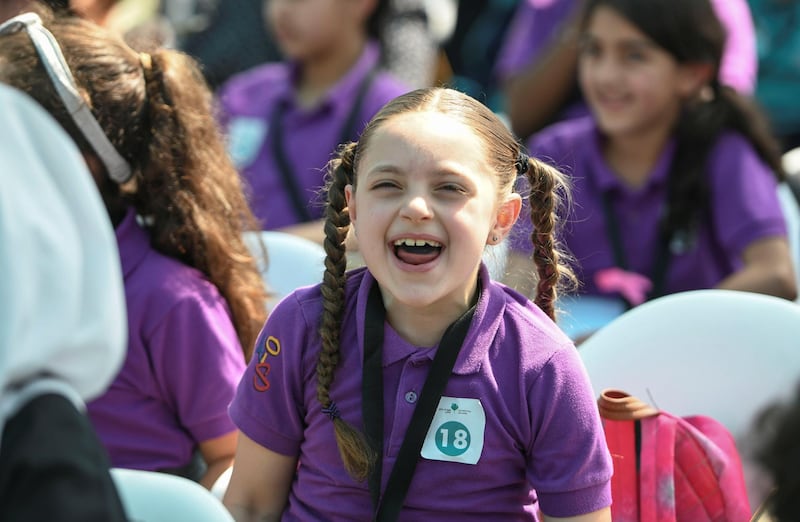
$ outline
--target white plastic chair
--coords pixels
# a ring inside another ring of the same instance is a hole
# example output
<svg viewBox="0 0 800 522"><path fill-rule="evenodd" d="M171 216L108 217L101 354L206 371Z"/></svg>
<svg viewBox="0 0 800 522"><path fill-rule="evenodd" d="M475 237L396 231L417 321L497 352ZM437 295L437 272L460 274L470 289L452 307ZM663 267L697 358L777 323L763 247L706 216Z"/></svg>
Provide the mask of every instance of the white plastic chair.
<svg viewBox="0 0 800 522"><path fill-rule="evenodd" d="M786 152L782 157L782 163L788 179L778 186L778 195L783 215L786 221L788 239L795 270L796 280L800 289L800 202L798 202L798 196L800 185L800 147ZM796 301L800 302L800 294ZM789 186L795 186L795 191Z"/></svg>
<svg viewBox="0 0 800 522"><path fill-rule="evenodd" d="M217 498L221 501L223 499L229 485L233 469L233 466L229 467L219 476L210 489L211 493Z"/></svg>
<svg viewBox="0 0 800 522"><path fill-rule="evenodd" d="M111 474L119 494L128 519L134 522L233 522L233 518L220 501L208 490L193 481L180 477L157 472L117 468L111 468Z"/></svg>
<svg viewBox="0 0 800 522"><path fill-rule="evenodd" d="M271 309L279 300L299 287L321 283L324 269L325 250L322 246L312 241L292 234L275 231L259 231L257 232L246 232L244 236L245 243L256 258L258 266L267 287L274 294L268 303ZM262 240L268 257L265 261L258 240Z"/></svg>
<svg viewBox="0 0 800 522"><path fill-rule="evenodd" d="M579 352L586 367L596 394L607 388L621 389L657 407L678 415L701 414L711 416L724 424L736 439L740 439L750 432L754 416L763 407L774 400L786 397L800 380L800 306L790 301L755 293L708 289L669 295L643 304L625 313L591 336L580 347Z"/></svg>

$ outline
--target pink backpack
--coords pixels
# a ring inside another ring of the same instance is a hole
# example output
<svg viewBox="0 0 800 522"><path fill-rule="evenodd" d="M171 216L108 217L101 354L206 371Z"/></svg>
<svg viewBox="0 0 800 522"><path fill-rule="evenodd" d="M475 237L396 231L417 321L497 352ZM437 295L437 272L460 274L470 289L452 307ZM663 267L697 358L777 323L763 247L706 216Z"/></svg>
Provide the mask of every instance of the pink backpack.
<svg viewBox="0 0 800 522"><path fill-rule="evenodd" d="M741 461L732 436L722 424L712 418L703 416L678 417L651 407L638 399L618 390L606 390L600 396L598 404L614 466L612 481L612 519L616 522L748 522L751 515Z"/></svg>

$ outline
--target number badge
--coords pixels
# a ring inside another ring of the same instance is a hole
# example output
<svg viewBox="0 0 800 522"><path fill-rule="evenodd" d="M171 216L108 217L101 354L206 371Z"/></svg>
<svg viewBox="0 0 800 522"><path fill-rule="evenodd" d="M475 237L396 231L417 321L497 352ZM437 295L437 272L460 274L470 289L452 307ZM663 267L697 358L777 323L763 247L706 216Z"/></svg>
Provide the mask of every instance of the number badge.
<svg viewBox="0 0 800 522"><path fill-rule="evenodd" d="M479 399L446 397L442 396L424 442L421 452L422 457L430 460L434 460L475 464L479 461L483 448L485 425L485 413Z"/></svg>

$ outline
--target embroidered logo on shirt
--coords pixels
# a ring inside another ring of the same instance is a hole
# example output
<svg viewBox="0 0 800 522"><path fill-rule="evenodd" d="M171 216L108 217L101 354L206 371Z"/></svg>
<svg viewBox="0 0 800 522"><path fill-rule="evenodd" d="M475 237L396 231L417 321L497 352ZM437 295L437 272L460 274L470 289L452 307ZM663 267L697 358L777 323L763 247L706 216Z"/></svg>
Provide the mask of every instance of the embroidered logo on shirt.
<svg viewBox="0 0 800 522"><path fill-rule="evenodd" d="M267 361L269 356L275 357L279 355L281 350L281 344L279 340L273 336L268 336L262 345L257 346L254 356L257 361L254 371L253 382L254 389L259 392L266 392L270 387L268 376L272 366Z"/></svg>

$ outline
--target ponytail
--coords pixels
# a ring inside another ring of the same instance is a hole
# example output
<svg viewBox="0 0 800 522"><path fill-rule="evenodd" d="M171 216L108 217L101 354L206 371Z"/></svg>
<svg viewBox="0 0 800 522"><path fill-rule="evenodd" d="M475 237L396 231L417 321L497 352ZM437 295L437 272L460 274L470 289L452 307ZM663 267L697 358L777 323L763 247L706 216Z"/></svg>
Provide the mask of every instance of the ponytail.
<svg viewBox="0 0 800 522"><path fill-rule="evenodd" d="M786 178L781 164L780 149L778 143L771 134L765 117L752 102L729 87L720 85L715 79L710 86L710 99L695 102L684 108L675 130L676 150L668 180L667 212L662 227L663 237L670 238L691 234L697 223L703 219L708 209L710 198L710 188L707 182L708 157L721 134L728 130L739 132L754 148L763 161L771 168L779 182Z"/></svg>
<svg viewBox="0 0 800 522"><path fill-rule="evenodd" d="M257 336L266 316L266 293L254 260L242 237L242 231L258 228L246 201L239 176L229 159L213 114L212 96L193 60L178 51L162 49L150 55L138 55L145 81L146 94L141 136L137 183L136 189L128 196L138 213L147 217L152 244L155 249L201 271L217 287L229 306L245 359L249 360Z"/></svg>

